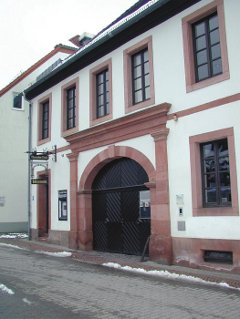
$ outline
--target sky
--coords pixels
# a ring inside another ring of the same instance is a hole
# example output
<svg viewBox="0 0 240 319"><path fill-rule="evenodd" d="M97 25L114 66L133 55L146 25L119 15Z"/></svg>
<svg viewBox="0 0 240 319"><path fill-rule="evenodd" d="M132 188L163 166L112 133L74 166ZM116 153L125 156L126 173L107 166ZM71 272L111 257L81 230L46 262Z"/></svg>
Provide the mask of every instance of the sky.
<svg viewBox="0 0 240 319"><path fill-rule="evenodd" d="M76 35L86 32L96 34L136 2L138 0L38 0L0 0L0 89L4 87L20 74L52 50L54 46L60 43L70 45L69 39Z"/></svg>

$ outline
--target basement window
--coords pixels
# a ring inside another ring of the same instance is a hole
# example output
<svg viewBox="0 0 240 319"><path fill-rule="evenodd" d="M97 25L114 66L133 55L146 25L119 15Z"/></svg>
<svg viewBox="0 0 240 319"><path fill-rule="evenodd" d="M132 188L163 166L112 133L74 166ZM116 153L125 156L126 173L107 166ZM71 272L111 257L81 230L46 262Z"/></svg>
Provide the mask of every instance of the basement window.
<svg viewBox="0 0 240 319"><path fill-rule="evenodd" d="M218 251L208 250L204 250L203 254L203 258L205 262L223 263L228 264L233 264L233 253L228 251Z"/></svg>

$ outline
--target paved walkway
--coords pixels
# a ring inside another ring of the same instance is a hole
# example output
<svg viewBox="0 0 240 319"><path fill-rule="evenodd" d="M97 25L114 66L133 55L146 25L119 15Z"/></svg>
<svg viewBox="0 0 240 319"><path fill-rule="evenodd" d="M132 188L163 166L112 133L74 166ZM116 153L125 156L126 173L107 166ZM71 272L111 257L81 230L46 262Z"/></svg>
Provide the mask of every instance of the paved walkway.
<svg viewBox="0 0 240 319"><path fill-rule="evenodd" d="M56 245L50 244L46 242L42 241L36 241L25 239L13 238L15 239L0 238L0 243L4 243L18 246L19 247L33 251L56 252L68 251L72 253L71 258L78 260L80 262L101 265L104 263L116 263L122 266L128 266L134 268L138 268L143 269L147 271L157 270L158 271L166 271L177 274L181 275L192 276L206 281L218 283L224 282L233 287L240 288L240 274L229 272L225 270L218 271L214 270L193 269L193 268L179 266L173 265L164 265L154 262L147 260L147 258L142 262L140 261L141 257L139 256L134 256L108 253L104 252L90 251L72 250L67 248Z"/></svg>

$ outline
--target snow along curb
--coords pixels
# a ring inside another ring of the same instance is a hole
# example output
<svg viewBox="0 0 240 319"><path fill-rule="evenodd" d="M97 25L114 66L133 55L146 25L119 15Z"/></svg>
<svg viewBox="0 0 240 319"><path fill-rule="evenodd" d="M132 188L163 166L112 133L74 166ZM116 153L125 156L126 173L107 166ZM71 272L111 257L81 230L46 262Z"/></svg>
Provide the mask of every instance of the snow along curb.
<svg viewBox="0 0 240 319"><path fill-rule="evenodd" d="M234 289L240 291L240 288L233 287L228 284L224 282L219 282L221 283L208 281L200 278L188 275L174 273L164 270L147 270L140 268L135 268L128 266L122 266L117 263L109 262L107 263L103 263L102 265L106 267L123 270L132 272L137 273L150 275L154 276L158 276L163 278L172 279L177 279L184 280L197 283L205 284L223 287L226 288Z"/></svg>

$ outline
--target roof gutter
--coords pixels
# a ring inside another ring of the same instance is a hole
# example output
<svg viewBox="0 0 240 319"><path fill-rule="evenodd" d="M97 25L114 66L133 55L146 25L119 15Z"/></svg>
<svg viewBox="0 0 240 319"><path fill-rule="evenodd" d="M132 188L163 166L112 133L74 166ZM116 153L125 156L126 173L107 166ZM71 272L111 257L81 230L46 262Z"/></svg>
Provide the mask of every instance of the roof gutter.
<svg viewBox="0 0 240 319"><path fill-rule="evenodd" d="M119 26L111 30L101 37L101 34L98 35L99 39L94 39L79 52L69 58L62 64L54 70L47 76L34 84L29 88L25 90L25 95L28 99L32 99L46 90L90 64L125 43L138 35L163 22L188 7L200 1L200 0L159 0L153 4L141 12L141 11Z"/></svg>

